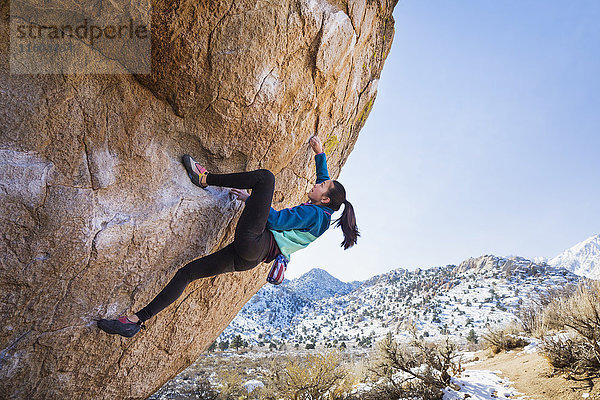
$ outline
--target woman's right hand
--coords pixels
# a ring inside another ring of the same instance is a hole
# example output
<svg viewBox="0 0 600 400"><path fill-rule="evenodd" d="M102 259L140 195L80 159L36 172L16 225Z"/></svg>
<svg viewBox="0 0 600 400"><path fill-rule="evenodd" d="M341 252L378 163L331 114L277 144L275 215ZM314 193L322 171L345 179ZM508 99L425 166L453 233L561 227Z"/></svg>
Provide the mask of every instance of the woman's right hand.
<svg viewBox="0 0 600 400"><path fill-rule="evenodd" d="M237 188L232 188L231 190L230 188L230 193L236 196L237 198L238 199L244 202L246 201L246 200L250 195L246 190L236 189Z"/></svg>

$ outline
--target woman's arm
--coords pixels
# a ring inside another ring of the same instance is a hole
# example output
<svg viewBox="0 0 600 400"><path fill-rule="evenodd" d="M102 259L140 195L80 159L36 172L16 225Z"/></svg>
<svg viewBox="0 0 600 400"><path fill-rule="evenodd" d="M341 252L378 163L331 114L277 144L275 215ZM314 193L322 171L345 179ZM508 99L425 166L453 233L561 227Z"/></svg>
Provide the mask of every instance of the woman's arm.
<svg viewBox="0 0 600 400"><path fill-rule="evenodd" d="M316 183L320 183L330 179L328 172L325 153L323 151L321 140L315 136L310 138L309 143L311 147L316 154L315 157L315 161L317 177Z"/></svg>

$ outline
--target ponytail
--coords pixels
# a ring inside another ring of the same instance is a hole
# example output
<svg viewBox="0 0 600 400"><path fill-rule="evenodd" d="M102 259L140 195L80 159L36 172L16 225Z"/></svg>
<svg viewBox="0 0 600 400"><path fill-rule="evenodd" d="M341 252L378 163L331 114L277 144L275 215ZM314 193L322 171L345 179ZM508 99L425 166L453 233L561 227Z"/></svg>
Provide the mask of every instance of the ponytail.
<svg viewBox="0 0 600 400"><path fill-rule="evenodd" d="M344 209L342 215L336 221L336 227L341 227L344 236L344 240L341 244L345 250L351 247L357 243L357 239L360 234L358 228L356 224L356 220L353 207L349 201L345 200L343 203L344 205Z"/></svg>
<svg viewBox="0 0 600 400"><path fill-rule="evenodd" d="M333 186L329 191L328 196L330 199L329 207L336 211L340 208L343 203L344 209L340 218L334 221L336 227L341 227L344 237L344 239L341 245L345 250L357 243L357 240L360 235L356 222L356 218L352 204L346 200L346 193L344 187L338 182L334 180L333 182Z"/></svg>

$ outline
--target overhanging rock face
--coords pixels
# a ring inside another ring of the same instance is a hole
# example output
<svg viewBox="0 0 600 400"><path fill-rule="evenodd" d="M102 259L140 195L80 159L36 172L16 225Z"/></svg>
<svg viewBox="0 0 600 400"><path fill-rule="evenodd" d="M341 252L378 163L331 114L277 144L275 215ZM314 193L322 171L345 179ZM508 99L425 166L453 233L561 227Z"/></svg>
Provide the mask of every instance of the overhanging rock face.
<svg viewBox="0 0 600 400"><path fill-rule="evenodd" d="M204 191L191 184L180 162L181 154L190 153L217 173L266 168L276 173L275 208L298 204L315 178L308 138L315 133L324 141L331 177L337 177L372 107L383 62L390 49L394 31L392 13L395 1L347 1L299 0L278 2L157 0L152 3L152 73L148 75L9 75L8 2L3 3L0 50L0 199L2 206L0 258L0 398L57 399L85 399L145 398L188 365L218 336L248 299L265 283L267 264L246 272L229 274L193 282L180 299L148 323L148 329L131 339L110 336L96 329L94 319L114 316L143 307L184 263L214 251L230 241L241 206L219 187Z"/></svg>

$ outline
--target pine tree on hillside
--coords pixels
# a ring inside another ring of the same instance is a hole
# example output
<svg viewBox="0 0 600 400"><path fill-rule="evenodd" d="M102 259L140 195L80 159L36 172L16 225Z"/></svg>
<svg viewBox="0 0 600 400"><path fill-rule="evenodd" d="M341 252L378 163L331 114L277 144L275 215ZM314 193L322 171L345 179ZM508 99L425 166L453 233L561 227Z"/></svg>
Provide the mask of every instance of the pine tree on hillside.
<svg viewBox="0 0 600 400"><path fill-rule="evenodd" d="M210 345L207 350L210 354L211 353L215 351L217 347L217 342L215 341L217 340L213 341L211 345Z"/></svg>
<svg viewBox="0 0 600 400"><path fill-rule="evenodd" d="M242 336L240 335L236 335L231 342L231 347L235 348L236 352L240 347L242 347Z"/></svg>
<svg viewBox="0 0 600 400"><path fill-rule="evenodd" d="M478 343L478 338L474 330L475 329L471 329L466 339L467 339L468 342L476 344Z"/></svg>

